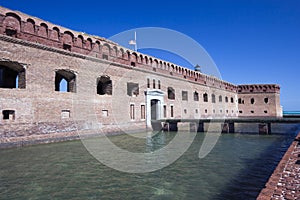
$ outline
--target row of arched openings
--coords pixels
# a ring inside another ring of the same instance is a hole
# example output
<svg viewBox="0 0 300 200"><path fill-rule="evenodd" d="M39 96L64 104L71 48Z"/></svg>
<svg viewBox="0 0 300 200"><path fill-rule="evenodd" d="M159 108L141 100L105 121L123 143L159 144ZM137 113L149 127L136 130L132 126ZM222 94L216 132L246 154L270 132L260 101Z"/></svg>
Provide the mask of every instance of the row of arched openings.
<svg viewBox="0 0 300 200"><path fill-rule="evenodd" d="M55 76L55 91L66 92L71 92L75 93L76 91L76 75L74 72L67 70L57 70ZM97 80L97 94L100 95L112 95L112 81L109 76L103 75L105 76L98 77Z"/></svg>

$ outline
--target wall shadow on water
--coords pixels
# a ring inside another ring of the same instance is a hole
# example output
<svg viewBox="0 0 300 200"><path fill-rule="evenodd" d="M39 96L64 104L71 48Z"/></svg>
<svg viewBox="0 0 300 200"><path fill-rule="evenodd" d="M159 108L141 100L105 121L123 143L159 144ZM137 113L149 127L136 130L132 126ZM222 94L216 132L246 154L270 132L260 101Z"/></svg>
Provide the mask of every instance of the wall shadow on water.
<svg viewBox="0 0 300 200"><path fill-rule="evenodd" d="M245 157L245 162L249 164L247 168L242 171L230 181L226 187L217 195L212 199L218 199L222 200L226 199L235 200L246 199L244 200L252 199L256 199L260 192L264 187L269 178L272 174L276 167L294 139L296 134L289 134L285 136L278 138L281 142L276 141L271 144L265 151L260 154L258 158L254 159L246 159ZM280 147L276 147L279 143Z"/></svg>

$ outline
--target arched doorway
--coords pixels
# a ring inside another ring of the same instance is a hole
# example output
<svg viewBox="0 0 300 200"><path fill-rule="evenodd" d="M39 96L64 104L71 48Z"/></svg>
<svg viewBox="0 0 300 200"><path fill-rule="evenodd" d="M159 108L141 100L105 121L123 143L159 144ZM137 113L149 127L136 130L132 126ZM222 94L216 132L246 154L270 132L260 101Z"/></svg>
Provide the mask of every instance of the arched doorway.
<svg viewBox="0 0 300 200"><path fill-rule="evenodd" d="M145 92L146 96L146 121L147 127L151 127L151 120L158 120L162 118L161 114L163 110L162 106L164 102L164 94L162 91L158 90L148 90Z"/></svg>

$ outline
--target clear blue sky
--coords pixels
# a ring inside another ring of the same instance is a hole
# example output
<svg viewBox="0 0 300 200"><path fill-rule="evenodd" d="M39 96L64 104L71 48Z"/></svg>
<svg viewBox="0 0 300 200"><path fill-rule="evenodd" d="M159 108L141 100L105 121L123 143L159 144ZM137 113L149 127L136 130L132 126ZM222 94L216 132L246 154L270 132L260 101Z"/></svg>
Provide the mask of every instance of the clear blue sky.
<svg viewBox="0 0 300 200"><path fill-rule="evenodd" d="M88 0L84 1L63 1L1 0L0 5L5 7L23 12L66 27L75 30L101 36L107 38L125 30L142 27L162 27L172 29L186 34L201 44L211 56L217 65L224 80L237 84L252 83L278 83L281 87L281 100L284 110L300 110L300 66L300 0L230 0L166 1L159 0L143 1L130 0L114 1L101 0L95 1Z"/></svg>

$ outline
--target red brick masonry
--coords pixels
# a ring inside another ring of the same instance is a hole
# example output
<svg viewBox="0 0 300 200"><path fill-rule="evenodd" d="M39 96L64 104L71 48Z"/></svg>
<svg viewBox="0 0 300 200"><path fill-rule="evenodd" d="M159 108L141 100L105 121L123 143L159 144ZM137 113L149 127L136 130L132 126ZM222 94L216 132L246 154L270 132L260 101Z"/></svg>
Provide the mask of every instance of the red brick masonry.
<svg viewBox="0 0 300 200"><path fill-rule="evenodd" d="M266 184L265 188L261 192L257 198L258 200L281 199L293 200L300 199L300 131L296 138L291 145L280 162L270 178Z"/></svg>

